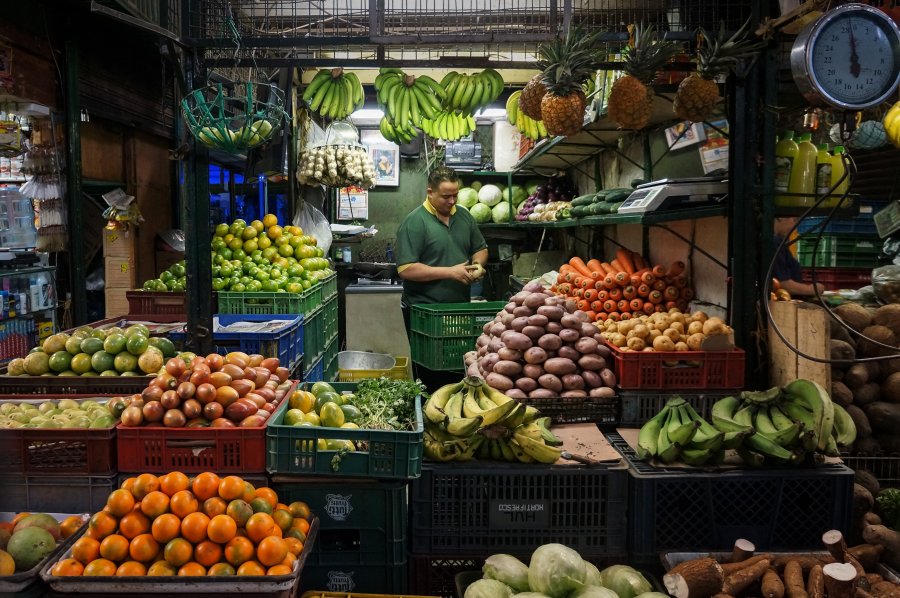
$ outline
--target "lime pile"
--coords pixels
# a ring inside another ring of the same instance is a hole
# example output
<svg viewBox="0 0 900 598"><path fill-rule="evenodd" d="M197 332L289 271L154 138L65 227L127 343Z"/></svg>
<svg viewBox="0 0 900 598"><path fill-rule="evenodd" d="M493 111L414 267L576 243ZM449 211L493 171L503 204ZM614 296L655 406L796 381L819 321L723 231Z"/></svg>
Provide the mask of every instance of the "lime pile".
<svg viewBox="0 0 900 598"><path fill-rule="evenodd" d="M17 403L7 402L0 404L0 428L108 428L113 426L117 423L116 419L101 402L86 400L80 402L70 399L62 399L58 401L44 401L38 404L26 402Z"/></svg>
<svg viewBox="0 0 900 598"><path fill-rule="evenodd" d="M124 329L116 327L97 329L86 326L77 329L72 334L62 333L51 335L40 345L32 349L26 357L12 360L8 367L8 376L27 376L132 376L157 374L167 359L176 356L175 347L170 340L160 337L151 337L148 328L141 324L134 324Z"/></svg>
<svg viewBox="0 0 900 598"><path fill-rule="evenodd" d="M143 285L142 289L148 291L170 291L175 292L177 291L184 292L186 287L186 272L185 261L181 260L162 272L158 278L147 280Z"/></svg>

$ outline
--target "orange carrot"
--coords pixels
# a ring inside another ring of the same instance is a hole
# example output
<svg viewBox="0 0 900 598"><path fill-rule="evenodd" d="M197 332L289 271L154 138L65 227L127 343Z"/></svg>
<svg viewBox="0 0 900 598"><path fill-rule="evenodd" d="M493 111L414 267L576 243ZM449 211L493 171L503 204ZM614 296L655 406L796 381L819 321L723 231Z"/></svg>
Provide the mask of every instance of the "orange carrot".
<svg viewBox="0 0 900 598"><path fill-rule="evenodd" d="M580 288L576 288L572 294L573 296L578 298L582 298L584 290L585 289Z"/></svg>
<svg viewBox="0 0 900 598"><path fill-rule="evenodd" d="M658 278L665 276L665 268L662 267L664 266L659 265L655 265L652 269L653 274Z"/></svg>
<svg viewBox="0 0 900 598"><path fill-rule="evenodd" d="M626 272L630 275L634 273L636 269L634 267L631 256L632 252L630 250L620 247L616 251L616 257L619 262L624 268Z"/></svg>
<svg viewBox="0 0 900 598"><path fill-rule="evenodd" d="M650 271L645 271L641 276L641 281L648 285L652 285L656 280L656 276Z"/></svg>
<svg viewBox="0 0 900 598"><path fill-rule="evenodd" d="M579 288L583 288L582 283L584 279L585 278L580 275L576 276L574 279L570 281L573 285L574 287Z"/></svg>
<svg viewBox="0 0 900 598"><path fill-rule="evenodd" d="M694 290L689 287L683 287L680 291L680 299L687 301L689 301L695 297Z"/></svg>
<svg viewBox="0 0 900 598"><path fill-rule="evenodd" d="M598 291L596 299L599 301L605 301L608 297L608 291L604 289L605 290L600 290Z"/></svg>
<svg viewBox="0 0 900 598"><path fill-rule="evenodd" d="M621 314L618 312L615 311L608 313L608 317L607 315L608 320L615 321L619 321L621 318Z"/></svg>
<svg viewBox="0 0 900 598"><path fill-rule="evenodd" d="M631 285L635 287L639 286L642 282L640 274L636 273L630 276L629 280Z"/></svg>
<svg viewBox="0 0 900 598"><path fill-rule="evenodd" d="M628 311L629 307L629 301L625 299L624 299L617 301L617 310L620 312L624 312Z"/></svg>
<svg viewBox="0 0 900 598"><path fill-rule="evenodd" d="M598 311L596 316L596 320L594 321L606 321L608 315L607 313Z"/></svg>
<svg viewBox="0 0 900 598"><path fill-rule="evenodd" d="M605 289L612 289L616 287L616 283L613 275L607 275L603 281L602 284Z"/></svg>
<svg viewBox="0 0 900 598"><path fill-rule="evenodd" d="M612 300L613 299L609 299L603 302L603 309L605 312L610 313L616 310L616 301Z"/></svg>
<svg viewBox="0 0 900 598"><path fill-rule="evenodd" d="M557 283L561 283L565 282L565 274L563 273L559 273L556 281Z"/></svg>
<svg viewBox="0 0 900 598"><path fill-rule="evenodd" d="M620 314L620 320L628 320L632 319L632 314L629 312L624 312Z"/></svg>
<svg viewBox="0 0 900 598"><path fill-rule="evenodd" d="M622 289L618 287L613 287L615 288L610 289L608 295L611 300L617 301L622 298Z"/></svg>
<svg viewBox="0 0 900 598"><path fill-rule="evenodd" d="M598 312L602 311L603 307L603 305L602 301L596 300L591 302L590 307L591 311Z"/></svg>
<svg viewBox="0 0 900 598"><path fill-rule="evenodd" d="M604 270L607 274L611 274L615 275L616 271L610 263L606 262L602 262L601 265L602 270Z"/></svg>
<svg viewBox="0 0 900 598"><path fill-rule="evenodd" d="M573 271L574 269L567 263L563 263L559 268L559 272L565 273L566 272Z"/></svg>
<svg viewBox="0 0 900 598"><path fill-rule="evenodd" d="M660 304L656 304L655 307L655 312L658 313L662 313L666 312L666 309L664 305Z"/></svg>
<svg viewBox="0 0 900 598"><path fill-rule="evenodd" d="M591 278L596 281L597 280L604 278L606 275L605 271L599 270L595 270L591 271Z"/></svg>
<svg viewBox="0 0 900 598"><path fill-rule="evenodd" d="M664 280L660 279L657 279L651 286L652 290L662 291L664 290L666 286L668 286Z"/></svg>
<svg viewBox="0 0 900 598"><path fill-rule="evenodd" d="M684 272L686 266L684 262L679 260L676 260L671 264L666 272L665 277L674 277L680 275Z"/></svg>
<svg viewBox="0 0 900 598"><path fill-rule="evenodd" d="M590 277L590 271L587 267L583 260L579 256L574 256L569 260L569 264L583 276Z"/></svg>
<svg viewBox="0 0 900 598"><path fill-rule="evenodd" d="M594 282L594 288L599 291L605 289L604 282L605 279L601 279Z"/></svg>
<svg viewBox="0 0 900 598"><path fill-rule="evenodd" d="M676 301L679 297L680 291L677 287L669 285L664 289L663 293L665 300L670 301Z"/></svg>
<svg viewBox="0 0 900 598"><path fill-rule="evenodd" d="M649 302L656 304L660 304L664 298L662 292L657 290L653 290L650 294L648 298Z"/></svg>
<svg viewBox="0 0 900 598"><path fill-rule="evenodd" d="M577 302L576 303L576 309L584 311L589 305L589 303L583 299Z"/></svg>
<svg viewBox="0 0 900 598"><path fill-rule="evenodd" d="M636 270L642 270L648 267L646 261L640 253L634 252L633 255L633 259L635 266Z"/></svg>
<svg viewBox="0 0 900 598"><path fill-rule="evenodd" d="M684 275L679 275L674 278L674 285L680 288L683 288L687 286L687 279Z"/></svg>
<svg viewBox="0 0 900 598"><path fill-rule="evenodd" d="M633 298L629 303L630 308L633 313L636 313L642 311L644 303L643 299L637 298Z"/></svg>
<svg viewBox="0 0 900 598"><path fill-rule="evenodd" d="M667 311L674 309L677 309L677 303L674 301L668 301L665 303L665 307Z"/></svg>
<svg viewBox="0 0 900 598"><path fill-rule="evenodd" d="M617 285L621 287L624 287L628 285L630 281L629 278L629 274L625 272L620 272L615 275L614 279Z"/></svg>
<svg viewBox="0 0 900 598"><path fill-rule="evenodd" d="M584 290L583 295L584 299L588 301L592 301L596 299L597 295L597 290L592 287Z"/></svg>
<svg viewBox="0 0 900 598"><path fill-rule="evenodd" d="M623 297L629 300L635 298L637 294L637 291L635 287L631 285L627 285L623 290Z"/></svg>
<svg viewBox="0 0 900 598"><path fill-rule="evenodd" d="M603 270L600 261L595 258L590 258L586 264L587 267L590 271L595 272L593 271L602 272Z"/></svg>
<svg viewBox="0 0 900 598"><path fill-rule="evenodd" d="M643 313L647 315L652 315L650 314L655 313L655 306L652 302L648 301L647 300L644 304L643 309Z"/></svg>
<svg viewBox="0 0 900 598"><path fill-rule="evenodd" d="M566 282L574 282L574 279L580 275L573 269L569 269L565 274L565 278Z"/></svg>
<svg viewBox="0 0 900 598"><path fill-rule="evenodd" d="M585 312L589 319L589 321L595 321L597 315L595 311L591 310L586 310Z"/></svg>
<svg viewBox="0 0 900 598"><path fill-rule="evenodd" d="M614 268L616 273L622 273L626 272L624 267L618 259L613 259L610 263L613 268Z"/></svg>
<svg viewBox="0 0 900 598"><path fill-rule="evenodd" d="M651 288L648 284L642 284L637 287L637 295L640 297L646 297L650 295Z"/></svg>

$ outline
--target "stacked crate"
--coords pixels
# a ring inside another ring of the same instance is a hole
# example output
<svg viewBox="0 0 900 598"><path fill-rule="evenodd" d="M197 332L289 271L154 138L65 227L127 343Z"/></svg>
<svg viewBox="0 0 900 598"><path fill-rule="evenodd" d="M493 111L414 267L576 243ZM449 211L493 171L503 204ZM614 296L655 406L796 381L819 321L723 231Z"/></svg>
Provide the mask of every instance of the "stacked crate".
<svg viewBox="0 0 900 598"><path fill-rule="evenodd" d="M135 232L131 229L123 229L109 230L103 229L103 250L105 270L105 312L107 319L129 313L129 305L126 293L136 287L135 240Z"/></svg>

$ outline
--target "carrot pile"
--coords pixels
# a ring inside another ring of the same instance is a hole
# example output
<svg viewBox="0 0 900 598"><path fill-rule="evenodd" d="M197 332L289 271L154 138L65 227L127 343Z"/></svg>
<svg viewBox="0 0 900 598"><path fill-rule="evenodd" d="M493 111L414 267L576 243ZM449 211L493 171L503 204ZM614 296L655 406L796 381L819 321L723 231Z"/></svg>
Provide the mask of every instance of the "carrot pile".
<svg viewBox="0 0 900 598"><path fill-rule="evenodd" d="M675 308L687 313L688 303L693 297L693 291L687 284L687 278L684 274L685 264L681 261L674 261L667 269L661 265L649 265L642 255L624 248L618 248L615 257L609 263L591 259L586 262L577 256L570 259L568 263L561 266L556 284L551 290L576 301L576 307L589 315L593 321L618 320L629 319L634 316L666 311Z"/></svg>

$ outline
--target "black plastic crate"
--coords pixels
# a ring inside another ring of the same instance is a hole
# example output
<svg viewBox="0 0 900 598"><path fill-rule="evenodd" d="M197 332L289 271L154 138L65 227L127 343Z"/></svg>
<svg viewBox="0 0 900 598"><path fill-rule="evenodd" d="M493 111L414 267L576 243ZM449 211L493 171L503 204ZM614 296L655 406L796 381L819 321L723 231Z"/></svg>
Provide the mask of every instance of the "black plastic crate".
<svg viewBox="0 0 900 598"><path fill-rule="evenodd" d="M737 538L748 538L760 550L787 550L810 549L821 545L821 534L830 529L848 529L850 524L854 475L852 470L841 464L829 464L810 468L792 467L689 472L684 469L655 468L637 459L634 452L619 434L608 433L609 442L626 458L630 466L629 533L629 551L632 563L655 564L662 551L692 550L699 546L705 549L729 549Z"/></svg>
<svg viewBox="0 0 900 598"><path fill-rule="evenodd" d="M457 598L455 577L460 573L476 571L479 579L484 562L493 552L477 556L463 555L449 556L409 554L409 593L418 596L438 596L448 598ZM593 563L600 568L615 564L627 564L627 554L609 555L596 556L581 554L582 558ZM533 551L514 555L527 565Z"/></svg>
<svg viewBox="0 0 900 598"><path fill-rule="evenodd" d="M626 550L626 498L628 478L626 469L618 465L592 467L490 463L486 464L464 464L424 463L421 478L411 481L411 500L412 552L419 554L481 554L487 551L516 553L529 552L541 544L559 542L585 554L623 554Z"/></svg>
<svg viewBox="0 0 900 598"><path fill-rule="evenodd" d="M117 488L117 475L107 476L86 476L82 474L73 476L45 475L0 475L0 511L61 512L93 512L102 508L105 504L110 493Z"/></svg>
<svg viewBox="0 0 900 598"><path fill-rule="evenodd" d="M668 390L664 392L651 390L622 390L618 391L621 408L620 427L639 427L651 419L662 410L668 400L674 397L679 396L688 402L698 413L703 418L710 420L712 405L721 398L734 395L735 391L726 390L700 391L696 389L684 390Z"/></svg>
<svg viewBox="0 0 900 598"><path fill-rule="evenodd" d="M302 573L300 581L300 591L297 596L309 591L317 590L350 595L378 594L399 596L406 593L407 580L408 574L406 561L398 563L373 563L362 565L330 564L314 564L313 553Z"/></svg>
<svg viewBox="0 0 900 598"><path fill-rule="evenodd" d="M295 501L304 501L320 519L320 527L316 545L310 557L309 566L316 566L325 563L330 565L353 566L368 565L372 563L398 563L406 561L408 512L407 505L407 486L405 482L380 482L369 480L356 481L346 478L320 478L277 476L272 479L272 486L282 503L289 504Z"/></svg>
<svg viewBox="0 0 900 598"><path fill-rule="evenodd" d="M881 487L900 488L900 455L894 454L881 454L874 456L850 456L842 455L841 458L846 466L854 470L866 470L872 473L878 480Z"/></svg>
<svg viewBox="0 0 900 598"><path fill-rule="evenodd" d="M575 423L596 423L606 425L616 424L619 420L619 397L605 398L557 397L546 399L522 399L518 401L524 404L533 406L539 410L543 416L550 416L554 424Z"/></svg>

